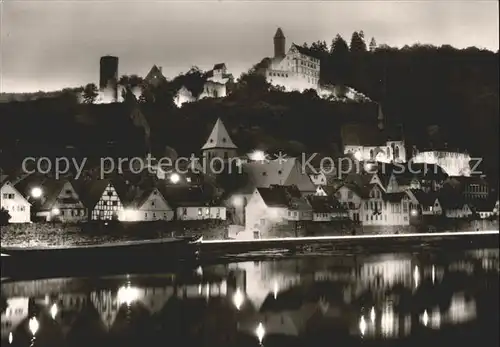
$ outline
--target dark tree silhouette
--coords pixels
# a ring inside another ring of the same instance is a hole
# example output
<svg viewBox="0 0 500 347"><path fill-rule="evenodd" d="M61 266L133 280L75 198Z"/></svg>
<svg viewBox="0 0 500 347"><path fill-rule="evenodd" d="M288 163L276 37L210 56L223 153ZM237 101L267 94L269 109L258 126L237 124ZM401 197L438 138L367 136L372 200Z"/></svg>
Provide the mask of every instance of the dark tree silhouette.
<svg viewBox="0 0 500 347"><path fill-rule="evenodd" d="M88 83L83 89L82 96L85 103L89 104L93 104L96 100L99 94L98 95L98 90L97 86L93 83Z"/></svg>
<svg viewBox="0 0 500 347"><path fill-rule="evenodd" d="M8 225L9 221L11 218L11 217L8 211L3 208L1 208L0 211L0 226L3 226Z"/></svg>
<svg viewBox="0 0 500 347"><path fill-rule="evenodd" d="M332 42L330 53L330 75L327 81L335 84L342 83L347 83L349 76L349 48L346 41L338 34Z"/></svg>

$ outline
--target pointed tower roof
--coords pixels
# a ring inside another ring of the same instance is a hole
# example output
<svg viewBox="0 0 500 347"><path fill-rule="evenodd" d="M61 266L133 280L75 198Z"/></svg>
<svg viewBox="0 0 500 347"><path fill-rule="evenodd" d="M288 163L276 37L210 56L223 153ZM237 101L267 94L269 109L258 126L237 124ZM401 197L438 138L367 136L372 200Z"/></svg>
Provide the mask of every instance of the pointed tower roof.
<svg viewBox="0 0 500 347"><path fill-rule="evenodd" d="M278 28L275 34L274 38L285 38L284 34L281 28Z"/></svg>
<svg viewBox="0 0 500 347"><path fill-rule="evenodd" d="M237 146L233 142L230 137L223 123L220 118L218 118L210 135L205 144L202 148L202 150L205 150L219 148L233 149L237 149Z"/></svg>

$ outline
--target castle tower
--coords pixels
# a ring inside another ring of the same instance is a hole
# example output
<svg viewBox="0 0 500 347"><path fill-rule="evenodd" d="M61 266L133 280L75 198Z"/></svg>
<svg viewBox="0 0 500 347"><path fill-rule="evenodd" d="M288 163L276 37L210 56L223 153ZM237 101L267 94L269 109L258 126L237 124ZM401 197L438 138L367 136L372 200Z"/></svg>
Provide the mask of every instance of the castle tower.
<svg viewBox="0 0 500 347"><path fill-rule="evenodd" d="M237 146L233 142L228 133L223 123L219 117L216 122L212 131L204 146L201 148L203 156L210 160L214 158L219 158L225 160L236 157L237 153Z"/></svg>
<svg viewBox="0 0 500 347"><path fill-rule="evenodd" d="M117 87L118 79L118 57L112 56L103 56L100 60L100 69L99 88L101 91L105 91L110 94L115 102L118 98L118 85Z"/></svg>
<svg viewBox="0 0 500 347"><path fill-rule="evenodd" d="M274 39L274 58L281 58L285 57L286 54L285 49L286 39L283 32L281 28L278 28L275 34Z"/></svg>

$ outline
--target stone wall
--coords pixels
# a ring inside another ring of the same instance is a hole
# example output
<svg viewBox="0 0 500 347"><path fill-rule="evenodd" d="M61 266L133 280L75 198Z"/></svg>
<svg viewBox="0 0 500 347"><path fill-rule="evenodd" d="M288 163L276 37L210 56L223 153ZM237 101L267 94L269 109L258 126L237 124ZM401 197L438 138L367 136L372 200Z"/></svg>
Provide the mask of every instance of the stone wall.
<svg viewBox="0 0 500 347"><path fill-rule="evenodd" d="M155 239L176 236L203 235L204 239L222 239L227 238L227 230L228 226L225 221L181 221L169 222L160 221L156 222L120 223L119 222L70 224L54 223L41 223L11 224L1 227L1 247L12 246L63 246L93 244L132 240L138 240Z"/></svg>

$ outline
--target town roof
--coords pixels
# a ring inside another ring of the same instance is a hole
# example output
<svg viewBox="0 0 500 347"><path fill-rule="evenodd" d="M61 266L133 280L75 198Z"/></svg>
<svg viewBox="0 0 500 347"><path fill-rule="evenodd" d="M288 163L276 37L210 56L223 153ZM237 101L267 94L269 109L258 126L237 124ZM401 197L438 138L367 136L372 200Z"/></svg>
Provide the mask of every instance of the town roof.
<svg viewBox="0 0 500 347"><path fill-rule="evenodd" d="M282 187L271 187L269 188L256 188L262 198L267 207L289 207L289 199L285 191Z"/></svg>
<svg viewBox="0 0 500 347"><path fill-rule="evenodd" d="M124 181L117 178L112 179L107 177L106 179L102 179L86 181L81 179L73 182L73 186L77 192L81 192L80 197L86 207L90 209L93 209L101 198L106 188L111 184L115 190L123 205L127 203L128 187Z"/></svg>
<svg viewBox="0 0 500 347"><path fill-rule="evenodd" d="M218 63L214 65L213 70L217 70L225 68L225 63Z"/></svg>
<svg viewBox="0 0 500 347"><path fill-rule="evenodd" d="M470 205L474 207L474 209L478 212L491 212L494 210L495 206L498 201L498 199L489 197L491 198L485 199L479 199L469 200L467 201Z"/></svg>
<svg viewBox="0 0 500 347"><path fill-rule="evenodd" d="M73 189L79 200L78 200L71 203L76 203L80 202L83 204L82 200L79 193L71 181L66 179L58 180L53 179L49 179L44 181L42 187L41 187L44 193L45 199L41 206L41 210L48 210L52 208L55 204L62 190L67 184L71 185L72 190Z"/></svg>
<svg viewBox="0 0 500 347"><path fill-rule="evenodd" d="M199 187L174 186L158 185L158 189L162 194L167 202L173 206L178 207L201 206L214 206L217 202L211 194Z"/></svg>
<svg viewBox="0 0 500 347"><path fill-rule="evenodd" d="M401 202L401 201L406 194L405 192L396 192L392 193L383 193L383 197L385 201L394 202L394 203Z"/></svg>
<svg viewBox="0 0 500 347"><path fill-rule="evenodd" d="M157 65L153 65L153 66L148 73L145 78L146 81L148 81L153 78L159 76L162 80L166 80L166 79L162 72L161 67L160 69Z"/></svg>
<svg viewBox="0 0 500 347"><path fill-rule="evenodd" d="M342 185L338 188L340 189L343 187L344 187L352 191L361 198L364 199L369 197L370 187L369 189L367 185L363 186L360 186L356 184L352 183L346 183Z"/></svg>
<svg viewBox="0 0 500 347"><path fill-rule="evenodd" d="M203 150L220 148L223 149L237 149L237 146L233 142L222 121L220 118L218 118L213 128L211 133L202 149Z"/></svg>
<svg viewBox="0 0 500 347"><path fill-rule="evenodd" d="M328 213L340 211L345 211L345 209L342 205L338 200L331 196L310 196L308 199L310 204L312 208L315 213Z"/></svg>
<svg viewBox="0 0 500 347"><path fill-rule="evenodd" d="M296 158L287 158L282 160L272 160L264 162L251 162L242 164L242 168L247 174L250 180L256 188L267 188L273 185L290 185L289 183L296 185L301 192L314 192L316 189L310 178L306 173L301 171L301 168ZM290 178L292 182L288 182Z"/></svg>
<svg viewBox="0 0 500 347"><path fill-rule="evenodd" d="M444 209L459 209L463 208L464 205L469 205L463 196L459 192L452 190L440 190L438 193L439 202Z"/></svg>
<svg viewBox="0 0 500 347"><path fill-rule="evenodd" d="M412 194L418 202L424 206L433 206L436 199L437 198L438 198L437 194L433 193L428 193L424 191L421 189L409 189L408 192Z"/></svg>

